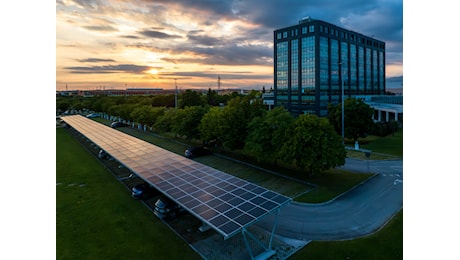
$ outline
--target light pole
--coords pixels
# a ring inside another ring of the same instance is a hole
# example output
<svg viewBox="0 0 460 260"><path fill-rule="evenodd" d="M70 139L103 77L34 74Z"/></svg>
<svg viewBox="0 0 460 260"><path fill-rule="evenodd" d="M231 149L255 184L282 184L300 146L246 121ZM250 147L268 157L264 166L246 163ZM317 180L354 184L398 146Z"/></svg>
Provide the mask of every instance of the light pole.
<svg viewBox="0 0 460 260"><path fill-rule="evenodd" d="M340 65L340 69L341 73L340 72L341 78L341 110L342 124L341 128L342 132L342 143L344 146L344 84L343 69L343 65L341 61L339 64Z"/></svg>
<svg viewBox="0 0 460 260"><path fill-rule="evenodd" d="M178 95L177 91L178 93L177 88L177 79L173 79L175 80L175 108L179 107L178 106L177 101L177 93Z"/></svg>

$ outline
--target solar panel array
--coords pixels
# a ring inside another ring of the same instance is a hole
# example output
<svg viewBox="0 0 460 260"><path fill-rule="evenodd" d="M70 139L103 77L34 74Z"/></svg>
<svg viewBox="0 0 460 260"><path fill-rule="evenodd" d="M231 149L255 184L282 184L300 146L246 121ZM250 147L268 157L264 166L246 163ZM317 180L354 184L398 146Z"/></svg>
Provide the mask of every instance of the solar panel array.
<svg viewBox="0 0 460 260"><path fill-rule="evenodd" d="M80 115L62 117L62 120L81 133L125 166L192 214L224 236L225 239L229 238L270 213L289 203L292 199L254 184L171 152L144 141L81 116Z"/></svg>

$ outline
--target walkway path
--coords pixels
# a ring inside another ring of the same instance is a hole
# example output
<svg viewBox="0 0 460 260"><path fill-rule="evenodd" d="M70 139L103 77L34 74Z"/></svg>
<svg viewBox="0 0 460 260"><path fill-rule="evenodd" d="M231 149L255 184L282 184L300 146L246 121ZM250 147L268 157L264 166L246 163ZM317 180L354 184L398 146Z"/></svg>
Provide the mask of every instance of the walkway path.
<svg viewBox="0 0 460 260"><path fill-rule="evenodd" d="M303 240L336 240L351 239L371 234L378 230L395 214L403 207L403 184L402 180L403 172L403 160L387 161L366 161L354 159L347 159L345 166L340 168L358 172L369 172L368 169L377 175L368 181L343 195L329 203L317 204L304 204L295 202L281 209L278 217L277 234L285 237ZM259 226L269 229L274 221L274 216L270 216L258 223Z"/></svg>

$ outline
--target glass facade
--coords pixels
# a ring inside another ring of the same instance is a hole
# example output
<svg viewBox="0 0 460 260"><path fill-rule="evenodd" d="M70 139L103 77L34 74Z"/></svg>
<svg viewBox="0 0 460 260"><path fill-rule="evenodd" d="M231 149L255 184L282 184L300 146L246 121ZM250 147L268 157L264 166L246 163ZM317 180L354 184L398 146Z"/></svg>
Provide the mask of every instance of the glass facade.
<svg viewBox="0 0 460 260"><path fill-rule="evenodd" d="M330 75L331 80L330 82L331 86L330 91L331 91L330 96L331 96L330 101L333 102L340 102L341 85L339 81L340 77L339 76L339 45L337 40L331 38L330 43L331 44L330 51L330 71L331 77Z"/></svg>
<svg viewBox="0 0 460 260"><path fill-rule="evenodd" d="M320 69L319 73L321 74L319 75L320 81L320 89L319 93L320 99L320 106L326 106L329 102L329 51L328 53L329 47L329 43L328 38L324 37L320 37L319 49L319 55L320 63L319 65Z"/></svg>
<svg viewBox="0 0 460 260"><path fill-rule="evenodd" d="M302 38L301 45L301 69L302 67L301 76L301 105L302 113L314 113L315 99L316 94L315 93L315 77L316 73L315 66L315 36L310 36Z"/></svg>
<svg viewBox="0 0 460 260"><path fill-rule="evenodd" d="M288 86L288 42L281 42L276 44L277 51L276 76L276 89L278 97L278 104L284 106L288 106L288 99L289 95Z"/></svg>
<svg viewBox="0 0 460 260"><path fill-rule="evenodd" d="M378 74L378 54L377 56L378 51L377 50L373 50L372 53L372 86L374 95L379 93Z"/></svg>
<svg viewBox="0 0 460 260"><path fill-rule="evenodd" d="M372 93L372 71L371 64L372 66L371 59L371 50L370 48L366 48L365 59L366 66L365 67L365 86L366 84L365 91L371 93Z"/></svg>
<svg viewBox="0 0 460 260"><path fill-rule="evenodd" d="M358 90L357 95L362 94L364 93L365 85L365 80L364 71L365 73L364 66L364 48L361 46L359 46L358 49L359 50L358 55L358 65L359 63L358 70Z"/></svg>
<svg viewBox="0 0 460 260"><path fill-rule="evenodd" d="M299 47L298 42L300 41L296 39L291 41L291 50L290 67L291 65L290 72L291 99L292 105L292 109L294 113L298 113L299 105L299 95L298 97L299 89L299 53L298 49Z"/></svg>
<svg viewBox="0 0 460 260"><path fill-rule="evenodd" d="M349 94L349 68L348 61L349 63L348 50L348 43L346 42L341 42L341 63L342 63L341 67L342 71L341 70L340 74L342 77L344 88L344 93L345 95Z"/></svg>
<svg viewBox="0 0 460 260"><path fill-rule="evenodd" d="M350 44L350 82L349 84L350 94L355 95L358 93L357 76L357 56L356 45L354 44Z"/></svg>
<svg viewBox="0 0 460 260"><path fill-rule="evenodd" d="M306 113L314 113L320 116L327 116L327 107L329 103L339 103L342 99L341 92L343 83L345 96L376 94L382 94L385 90L385 46L384 42L317 20L311 19L307 21L303 20L297 25L274 31L275 51L275 106L283 106L295 115Z"/></svg>

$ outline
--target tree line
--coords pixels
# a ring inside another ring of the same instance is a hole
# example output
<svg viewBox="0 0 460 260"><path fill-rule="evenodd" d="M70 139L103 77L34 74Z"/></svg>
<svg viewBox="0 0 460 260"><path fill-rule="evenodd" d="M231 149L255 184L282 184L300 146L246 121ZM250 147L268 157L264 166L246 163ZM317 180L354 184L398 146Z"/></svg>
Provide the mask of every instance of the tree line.
<svg viewBox="0 0 460 260"><path fill-rule="evenodd" d="M214 91L210 90L205 94L201 94L195 91L188 90L178 96L177 107L174 95L137 96L117 97L106 96L84 97L57 97L56 109L60 112L70 109L81 110L86 109L115 116L150 127L155 131L164 133L169 132L188 140L199 140L206 144L218 145L226 149L239 152L254 158L259 162L278 163L295 165L310 175L317 174L329 169L344 165L346 154L341 135L341 119L337 116L342 113L340 105L335 106L331 105L328 118L321 118L315 115L307 114L294 117L283 107L279 107L269 110L263 103L260 92L254 91L247 95L242 95L236 92L224 95L219 95ZM361 101L354 99L348 99L345 104L346 122L345 132L347 137L355 139L365 136L373 124L371 117L373 110ZM354 120L358 121L356 125L350 124Z"/></svg>

